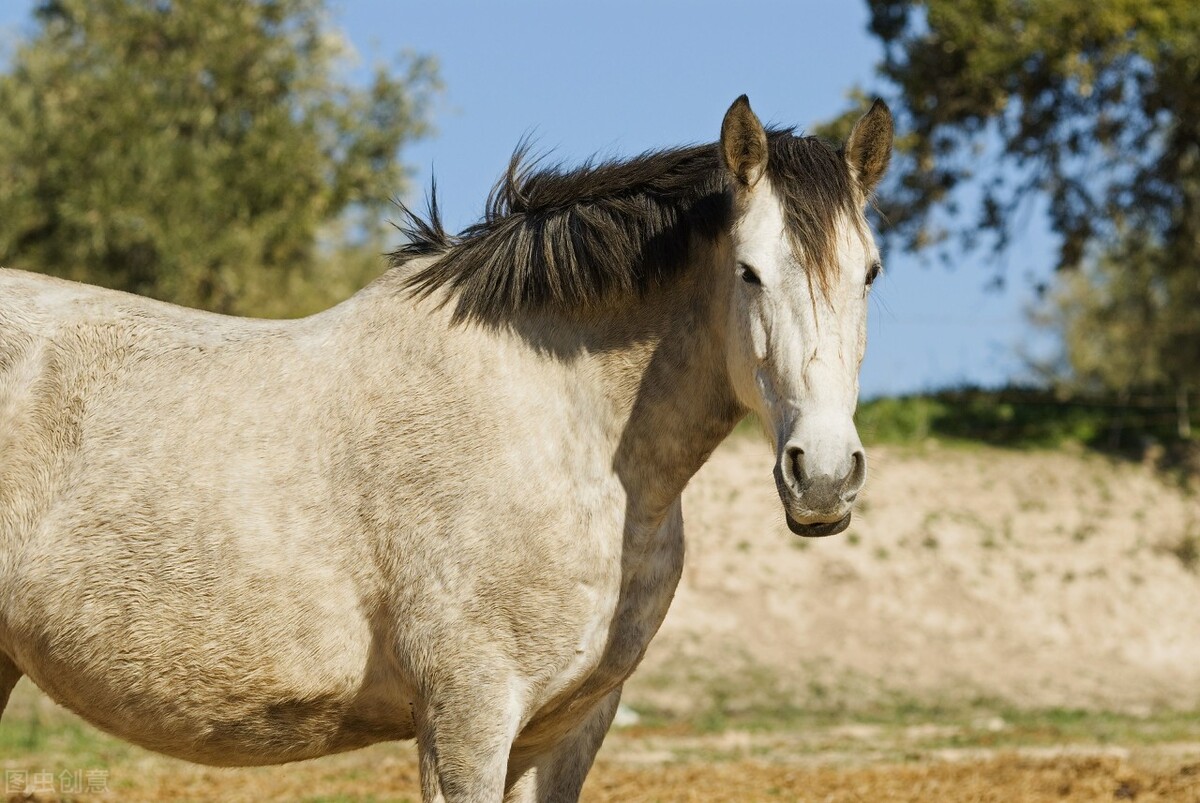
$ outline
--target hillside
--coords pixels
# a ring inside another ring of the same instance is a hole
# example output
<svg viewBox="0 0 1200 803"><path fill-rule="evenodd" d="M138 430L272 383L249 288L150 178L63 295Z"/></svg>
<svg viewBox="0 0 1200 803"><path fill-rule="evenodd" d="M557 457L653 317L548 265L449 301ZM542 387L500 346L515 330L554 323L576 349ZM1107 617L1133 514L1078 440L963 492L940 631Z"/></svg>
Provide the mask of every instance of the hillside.
<svg viewBox="0 0 1200 803"><path fill-rule="evenodd" d="M1200 501L1148 468L1078 451L1018 451L979 446L879 447L869 450L870 476L860 512L848 532L823 539L803 540L787 531L771 477L770 450L751 437L733 437L718 450L686 491L684 511L689 549L684 579L666 622L624 698L637 710L684 716L706 707L769 717L788 710L860 710L882 705L929 707L983 703L1002 707L1122 710L1129 713L1196 708L1200 698Z"/></svg>

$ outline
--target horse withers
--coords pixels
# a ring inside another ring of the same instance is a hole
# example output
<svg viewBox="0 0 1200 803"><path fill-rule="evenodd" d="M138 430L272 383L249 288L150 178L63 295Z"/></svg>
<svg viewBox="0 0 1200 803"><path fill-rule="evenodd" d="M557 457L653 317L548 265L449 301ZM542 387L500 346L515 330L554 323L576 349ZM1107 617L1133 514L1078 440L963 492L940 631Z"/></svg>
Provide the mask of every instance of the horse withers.
<svg viewBox="0 0 1200 803"><path fill-rule="evenodd" d="M789 528L805 537L844 530L867 467L852 421L865 336L866 298L880 260L862 212L889 159L892 117L879 102L856 124L843 151L786 130L765 130L742 96L725 115L719 144L675 149L573 170L527 170L518 156L494 192L484 219L457 237L446 234L436 215L407 219L409 239L382 278L328 312L290 322L218 316L43 276L0 270L0 709L20 675L110 734L171 756L216 765L271 765L415 736L424 801L574 801L616 709L621 689L663 620L680 575L683 553L680 493L740 417L755 412L775 444L775 479Z"/></svg>

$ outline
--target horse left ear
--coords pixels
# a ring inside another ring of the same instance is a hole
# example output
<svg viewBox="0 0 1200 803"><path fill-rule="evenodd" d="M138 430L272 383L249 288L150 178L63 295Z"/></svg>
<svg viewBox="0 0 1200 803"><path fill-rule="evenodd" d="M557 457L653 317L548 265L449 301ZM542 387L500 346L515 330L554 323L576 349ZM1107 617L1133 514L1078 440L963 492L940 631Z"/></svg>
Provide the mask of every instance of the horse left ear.
<svg viewBox="0 0 1200 803"><path fill-rule="evenodd" d="M743 94L735 100L725 115L721 128L720 148L726 168L743 187L752 188L765 172L768 157L767 140L763 126L751 108L747 96Z"/></svg>
<svg viewBox="0 0 1200 803"><path fill-rule="evenodd" d="M877 98L868 112L856 122L845 145L844 156L864 196L870 196L887 170L891 154L894 130L892 114L886 104Z"/></svg>

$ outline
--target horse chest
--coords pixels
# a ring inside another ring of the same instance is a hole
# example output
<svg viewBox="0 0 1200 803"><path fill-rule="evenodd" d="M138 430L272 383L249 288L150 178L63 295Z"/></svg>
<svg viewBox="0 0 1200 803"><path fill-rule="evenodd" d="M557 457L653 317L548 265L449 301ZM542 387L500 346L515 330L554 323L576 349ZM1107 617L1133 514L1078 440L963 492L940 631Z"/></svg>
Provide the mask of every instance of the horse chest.
<svg viewBox="0 0 1200 803"><path fill-rule="evenodd" d="M681 574L683 557L682 522L677 503L672 513L642 549L633 550L623 557L621 578L614 606L598 606L596 615L582 633L576 652L576 660L563 674L565 679L574 676L575 690L566 708L573 711L585 710L624 682L640 662L651 640L658 630L668 610Z"/></svg>

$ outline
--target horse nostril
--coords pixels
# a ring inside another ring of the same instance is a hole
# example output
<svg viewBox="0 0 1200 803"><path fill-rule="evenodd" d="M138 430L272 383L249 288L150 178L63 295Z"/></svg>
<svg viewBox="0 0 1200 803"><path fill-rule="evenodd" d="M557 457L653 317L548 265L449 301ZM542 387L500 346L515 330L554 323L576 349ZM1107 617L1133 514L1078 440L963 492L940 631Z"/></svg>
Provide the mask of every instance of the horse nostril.
<svg viewBox="0 0 1200 803"><path fill-rule="evenodd" d="M804 477L803 464L804 450L797 446L788 446L785 451L785 456L784 465L786 468L788 483L795 489L802 487Z"/></svg>
<svg viewBox="0 0 1200 803"><path fill-rule="evenodd" d="M851 470L844 480L842 486L842 494L848 501L852 501L865 482L865 456L862 450L858 450L852 455L853 465Z"/></svg>

